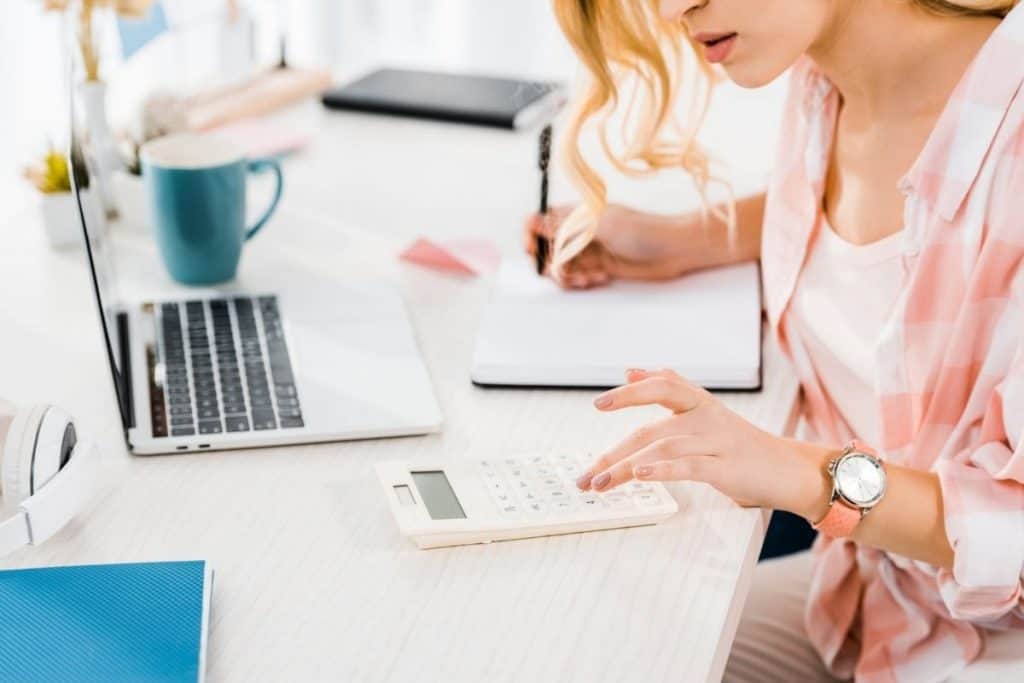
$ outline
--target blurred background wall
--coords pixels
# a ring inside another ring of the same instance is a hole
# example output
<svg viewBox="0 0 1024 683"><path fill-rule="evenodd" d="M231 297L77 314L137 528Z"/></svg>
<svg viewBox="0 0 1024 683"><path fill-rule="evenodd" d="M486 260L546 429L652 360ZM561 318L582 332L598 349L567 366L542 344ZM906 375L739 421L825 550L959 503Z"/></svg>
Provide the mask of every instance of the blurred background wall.
<svg viewBox="0 0 1024 683"><path fill-rule="evenodd" d="M300 65L328 66L337 80L345 80L383 64L571 81L576 73L576 60L558 30L548 0L244 0L240 5L253 21L252 41L254 57L260 64L273 64L278 58L280 36L286 36L290 62ZM20 169L44 151L48 143L65 144L66 81L60 16L42 11L43 0L3 0L0 4L0 164L0 218L8 216L32 199ZM100 37L104 48L103 77L110 85L110 116L115 126L143 91L164 88L194 89L215 79L219 35L212 27L223 6L215 0L164 0L169 22L175 27L176 38L154 42L126 64L120 57L116 33L110 26ZM748 179L743 186L756 186L769 170L784 89L783 79L759 91L742 91L726 83L716 94L712 112L701 138L711 149Z"/></svg>

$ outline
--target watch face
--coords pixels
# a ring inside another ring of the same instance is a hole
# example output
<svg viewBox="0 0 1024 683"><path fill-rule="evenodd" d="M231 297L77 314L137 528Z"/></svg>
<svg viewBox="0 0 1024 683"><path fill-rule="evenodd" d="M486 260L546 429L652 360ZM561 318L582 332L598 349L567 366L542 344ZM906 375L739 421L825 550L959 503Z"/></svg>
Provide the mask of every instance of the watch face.
<svg viewBox="0 0 1024 683"><path fill-rule="evenodd" d="M836 469L835 476L838 488L843 497L856 505L865 505L875 502L881 495L884 489L885 479L883 470L873 459L859 454L853 454L840 460Z"/></svg>

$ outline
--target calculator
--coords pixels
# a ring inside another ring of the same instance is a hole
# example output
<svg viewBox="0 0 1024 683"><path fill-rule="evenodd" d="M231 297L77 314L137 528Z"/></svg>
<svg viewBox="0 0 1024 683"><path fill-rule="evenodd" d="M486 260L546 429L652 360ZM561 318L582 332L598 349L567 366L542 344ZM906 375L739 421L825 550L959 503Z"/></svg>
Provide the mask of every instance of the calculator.
<svg viewBox="0 0 1024 683"><path fill-rule="evenodd" d="M377 464L377 473L400 531L423 549L654 524L670 517L678 511L677 503L661 483L634 481L602 493L580 491L574 482L592 462L592 457L566 454L553 456L536 455L437 463L392 461Z"/></svg>

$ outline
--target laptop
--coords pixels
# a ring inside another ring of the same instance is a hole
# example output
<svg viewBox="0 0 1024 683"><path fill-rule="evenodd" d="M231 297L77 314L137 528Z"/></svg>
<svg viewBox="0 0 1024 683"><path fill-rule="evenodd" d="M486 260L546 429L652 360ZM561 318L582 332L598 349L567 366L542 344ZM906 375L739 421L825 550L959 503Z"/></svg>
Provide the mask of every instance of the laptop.
<svg viewBox="0 0 1024 683"><path fill-rule="evenodd" d="M238 293L131 302L121 300L105 235L105 220L84 145L88 138L81 113L73 102L71 130L71 173L99 317L128 450L139 455L254 447L424 434L440 430L441 414L399 291L375 283L350 283L330 289Z"/></svg>

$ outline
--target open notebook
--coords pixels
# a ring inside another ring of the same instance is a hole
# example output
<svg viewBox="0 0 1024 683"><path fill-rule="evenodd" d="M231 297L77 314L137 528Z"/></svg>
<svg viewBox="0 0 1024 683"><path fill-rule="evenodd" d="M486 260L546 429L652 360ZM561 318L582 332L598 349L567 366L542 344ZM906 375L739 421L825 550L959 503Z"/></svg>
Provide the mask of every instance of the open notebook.
<svg viewBox="0 0 1024 683"><path fill-rule="evenodd" d="M504 260L491 299L484 311L472 363L471 378L478 385L558 387L609 387L623 383L626 368L672 368L693 382L710 389L755 390L761 387L761 297L758 265L753 262L700 271L671 281L652 283L618 281L607 287L583 291L564 291L549 279L539 277L527 257Z"/></svg>

